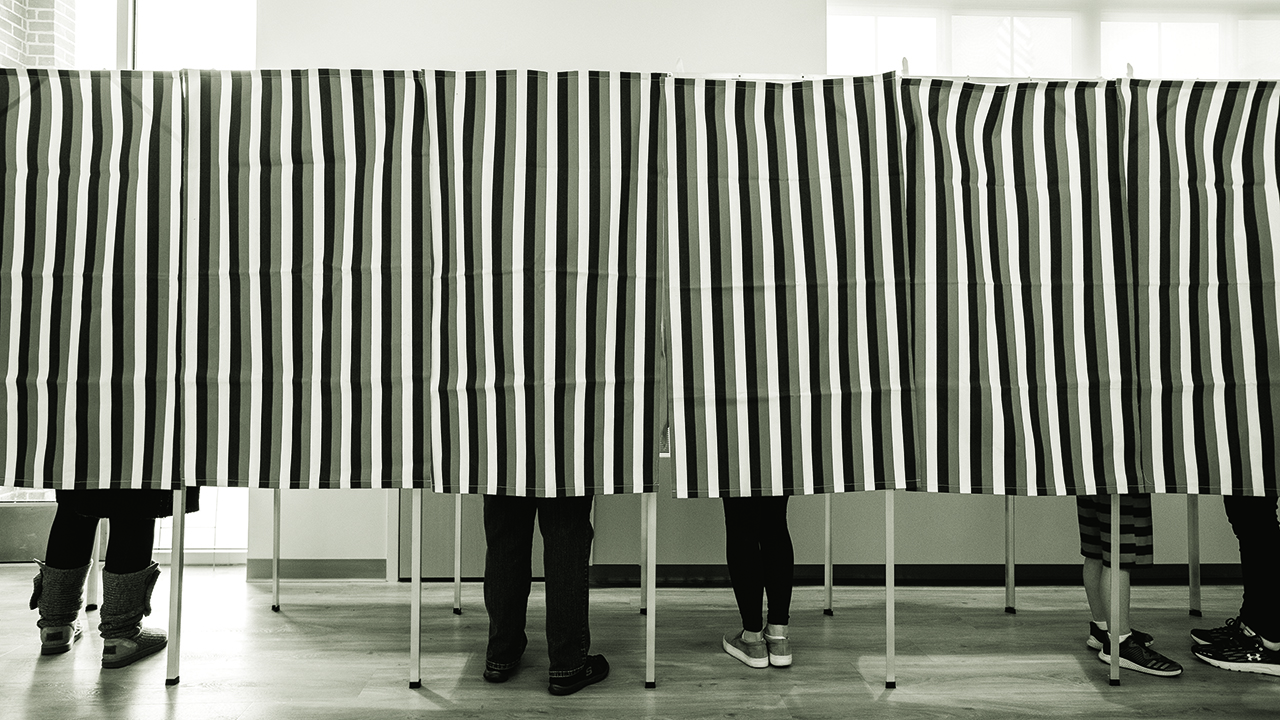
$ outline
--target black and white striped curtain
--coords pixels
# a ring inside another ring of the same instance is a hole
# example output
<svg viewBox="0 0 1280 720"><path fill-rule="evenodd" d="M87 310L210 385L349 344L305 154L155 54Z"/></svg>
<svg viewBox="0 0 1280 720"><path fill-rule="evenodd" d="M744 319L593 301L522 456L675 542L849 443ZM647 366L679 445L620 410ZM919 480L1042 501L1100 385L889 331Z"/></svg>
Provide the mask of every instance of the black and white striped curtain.
<svg viewBox="0 0 1280 720"><path fill-rule="evenodd" d="M1134 240L1137 357L1144 442L1141 460L1153 492L1249 495L1277 494L1276 448L1280 446L1280 319L1277 313L1277 241L1280 237L1280 144L1280 90L1275 82L1121 81L1125 112L1127 215Z"/></svg>
<svg viewBox="0 0 1280 720"><path fill-rule="evenodd" d="M430 462L436 492L540 496L575 496L652 491L655 486L659 433L666 423L666 377L662 291L666 173L664 76L637 73L500 71L459 73L440 71L428 75L426 99L431 146L430 197L432 216L427 362Z"/></svg>
<svg viewBox="0 0 1280 720"><path fill-rule="evenodd" d="M52 488L169 488L176 482L178 299L182 106L177 73L101 72L0 68L0 476L4 485Z"/></svg>
<svg viewBox="0 0 1280 720"><path fill-rule="evenodd" d="M1136 492L1143 488L1134 371L1132 272L1122 221L1123 206L1117 88L1113 82L1033 82L1010 85L983 85L939 79L907 79L902 94L908 182L905 220L914 258L914 363L921 446L923 490L942 492L1049 495Z"/></svg>
<svg viewBox="0 0 1280 720"><path fill-rule="evenodd" d="M186 71L187 141L183 366L183 477L188 484L299 488L424 487L428 479L425 363L428 302L432 294L429 274L424 75L420 72L349 70L289 70L245 72Z"/></svg>
<svg viewBox="0 0 1280 720"><path fill-rule="evenodd" d="M677 497L776 496L910 487L917 479L910 365L911 312L908 256L901 227L903 202L895 76L780 82L675 78L670 111L672 169L669 271L673 383L672 449Z"/></svg>

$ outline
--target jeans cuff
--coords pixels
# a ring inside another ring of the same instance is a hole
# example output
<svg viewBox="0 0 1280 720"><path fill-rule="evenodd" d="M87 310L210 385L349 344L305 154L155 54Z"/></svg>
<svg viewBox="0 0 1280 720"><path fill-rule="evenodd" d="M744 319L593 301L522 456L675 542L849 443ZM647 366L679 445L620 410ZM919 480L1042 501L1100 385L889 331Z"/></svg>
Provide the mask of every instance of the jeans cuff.
<svg viewBox="0 0 1280 720"><path fill-rule="evenodd" d="M572 677L583 671L585 667L585 662L575 670L567 671L549 671L549 677L554 678L567 678Z"/></svg>
<svg viewBox="0 0 1280 720"><path fill-rule="evenodd" d="M520 661L518 659L509 663L497 663L486 659L486 669L488 670L503 671L512 669L518 666Z"/></svg>

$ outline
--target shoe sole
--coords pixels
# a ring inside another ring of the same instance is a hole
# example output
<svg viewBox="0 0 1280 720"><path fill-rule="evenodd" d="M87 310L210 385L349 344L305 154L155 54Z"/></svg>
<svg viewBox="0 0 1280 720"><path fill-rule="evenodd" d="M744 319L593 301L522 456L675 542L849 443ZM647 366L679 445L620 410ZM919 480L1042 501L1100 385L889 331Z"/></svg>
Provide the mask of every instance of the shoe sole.
<svg viewBox="0 0 1280 720"><path fill-rule="evenodd" d="M1182 673L1181 667L1175 671L1167 671L1159 670L1138 665L1122 657L1120 659L1120 668L1127 669L1150 675L1164 677L1175 677ZM1110 665L1110 654L1099 651L1098 658L1103 662Z"/></svg>
<svg viewBox="0 0 1280 720"><path fill-rule="evenodd" d="M792 664L792 657L789 655L784 656L770 655L768 659L769 665L776 667L790 667Z"/></svg>
<svg viewBox="0 0 1280 720"><path fill-rule="evenodd" d="M61 654L69 652L73 645L69 643L64 645L48 646L42 646L40 655L45 656Z"/></svg>
<svg viewBox="0 0 1280 720"><path fill-rule="evenodd" d="M757 669L763 669L769 667L770 661L769 657L759 658L753 658L740 651L726 640L722 638L722 646L726 653L748 666Z"/></svg>
<svg viewBox="0 0 1280 720"><path fill-rule="evenodd" d="M167 647L167 641L154 646L138 651L122 658L111 660L103 659L102 663L102 667L106 669L115 669L127 666L135 662L155 654Z"/></svg>
<svg viewBox="0 0 1280 720"><path fill-rule="evenodd" d="M1223 669L1239 672L1245 672L1258 674L1262 674L1280 677L1280 665L1251 663L1244 663L1221 660L1202 656L1197 653L1192 653L1199 659L1204 662Z"/></svg>

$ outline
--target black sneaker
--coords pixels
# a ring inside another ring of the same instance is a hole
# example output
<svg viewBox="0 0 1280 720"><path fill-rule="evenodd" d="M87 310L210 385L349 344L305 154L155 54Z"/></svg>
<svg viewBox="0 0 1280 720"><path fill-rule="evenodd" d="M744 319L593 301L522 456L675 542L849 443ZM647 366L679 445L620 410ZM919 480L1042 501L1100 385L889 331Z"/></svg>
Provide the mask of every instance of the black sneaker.
<svg viewBox="0 0 1280 720"><path fill-rule="evenodd" d="M587 657L583 667L571 677L551 677L548 689L551 694L561 696L573 694L589 685L605 680L609 673L609 665L603 655L592 655Z"/></svg>
<svg viewBox="0 0 1280 720"><path fill-rule="evenodd" d="M493 683L504 683L516 673L519 663L506 668L494 668L487 665L483 673L483 679L488 682Z"/></svg>
<svg viewBox="0 0 1280 720"><path fill-rule="evenodd" d="M1247 626L1237 617L1228 619L1223 627L1208 629L1193 629L1190 633L1191 638L1199 645L1219 645L1239 643L1247 639Z"/></svg>
<svg viewBox="0 0 1280 720"><path fill-rule="evenodd" d="M1182 670L1181 665L1157 652L1137 643L1131 635L1121 643L1119 651L1119 659L1121 668L1133 670L1147 674L1165 677L1172 677L1181 674ZM1098 656L1102 662L1110 664L1111 660L1110 652L1099 651Z"/></svg>
<svg viewBox="0 0 1280 720"><path fill-rule="evenodd" d="M1089 629L1089 636L1086 642L1087 647L1092 650L1104 650L1109 653L1109 637L1108 632L1103 630L1094 622L1090 620ZM1141 644L1145 647L1149 647L1155 642L1152 636L1139 630L1131 629L1131 637Z"/></svg>
<svg viewBox="0 0 1280 720"><path fill-rule="evenodd" d="M1256 635L1245 638L1246 642L1234 642L1217 645L1199 645L1192 648L1192 652L1201 660L1217 667L1230 670L1280 676L1280 651L1274 651L1265 647Z"/></svg>

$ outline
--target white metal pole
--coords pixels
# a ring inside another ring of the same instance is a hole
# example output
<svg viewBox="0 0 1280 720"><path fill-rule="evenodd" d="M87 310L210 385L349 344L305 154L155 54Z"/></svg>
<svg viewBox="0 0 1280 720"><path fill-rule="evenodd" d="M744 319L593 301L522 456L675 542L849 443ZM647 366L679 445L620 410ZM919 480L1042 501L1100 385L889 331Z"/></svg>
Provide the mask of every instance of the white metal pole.
<svg viewBox="0 0 1280 720"><path fill-rule="evenodd" d="M824 615L833 616L833 553L832 506L832 495L829 493L824 496L825 509L824 556L824 572L825 602Z"/></svg>
<svg viewBox="0 0 1280 720"><path fill-rule="evenodd" d="M1201 580L1200 545L1199 539L1200 529L1199 496L1195 494L1187 494L1187 530L1189 585L1189 615L1196 617L1202 617Z"/></svg>
<svg viewBox="0 0 1280 720"><path fill-rule="evenodd" d="M648 604L648 585L649 581L648 568L648 554L649 550L648 541L649 536L648 509L649 497L646 493L641 496L640 513L640 555L639 559L640 573L640 615L646 615Z"/></svg>
<svg viewBox="0 0 1280 720"><path fill-rule="evenodd" d="M1119 638L1125 629L1119 628L1120 595L1120 583L1118 578L1121 568L1120 515L1120 494L1114 491L1111 495L1110 538L1111 572L1110 613L1109 624L1110 646L1110 685L1117 687L1120 683Z"/></svg>
<svg viewBox="0 0 1280 720"><path fill-rule="evenodd" d="M895 521L894 512L895 489L888 489L885 494L885 529L886 551L885 559L886 623L886 673L885 688L890 689L896 688L896 674L895 670L896 660L895 563Z"/></svg>
<svg viewBox="0 0 1280 720"><path fill-rule="evenodd" d="M1008 494L1005 498L1005 565L1006 587L1006 600L1005 613L1016 614L1015 559L1015 519L1014 496Z"/></svg>
<svg viewBox="0 0 1280 720"><path fill-rule="evenodd" d="M412 506L411 515L411 559L410 568L411 606L410 610L411 618L410 657L409 669L410 677L409 688L416 689L421 687L421 621L422 571L423 493L421 488L412 488L411 493Z"/></svg>
<svg viewBox="0 0 1280 720"><path fill-rule="evenodd" d="M109 533L109 519L103 518L100 522L99 530L95 533L93 546L91 551L90 566L87 585L85 610L90 611L98 609L101 595L100 584L100 575L99 560L101 556L102 539L104 534Z"/></svg>
<svg viewBox="0 0 1280 720"><path fill-rule="evenodd" d="M463 511L462 504L462 493L455 494L454 533L454 614L462 615L461 594L461 572L462 518Z"/></svg>
<svg viewBox="0 0 1280 720"><path fill-rule="evenodd" d="M651 689L656 687L656 548L657 526L657 493L643 493L641 502L646 508L646 553L644 573L648 576L646 587L646 606L648 610L646 614L646 666L645 687Z"/></svg>
<svg viewBox="0 0 1280 720"><path fill-rule="evenodd" d="M280 566L282 497L280 488L273 488L273 543L272 572L273 594L272 609L275 613L280 611Z"/></svg>
<svg viewBox="0 0 1280 720"><path fill-rule="evenodd" d="M178 684L180 677L180 661L182 594L184 559L186 487L182 486L174 491L172 533L170 569L171 579L169 625L167 651L167 670L166 685L170 686Z"/></svg>

